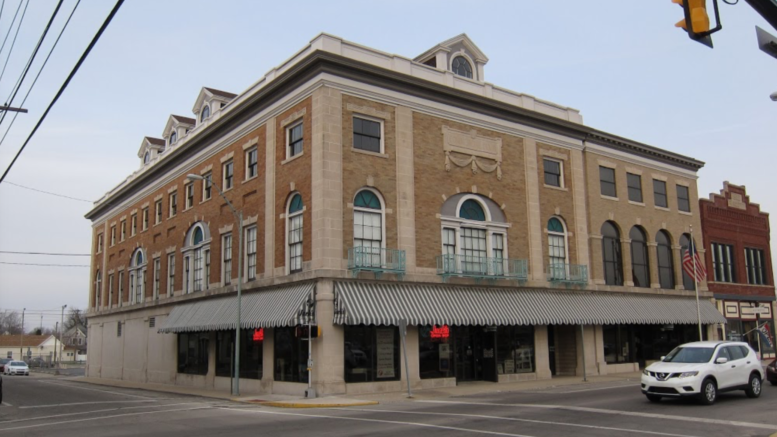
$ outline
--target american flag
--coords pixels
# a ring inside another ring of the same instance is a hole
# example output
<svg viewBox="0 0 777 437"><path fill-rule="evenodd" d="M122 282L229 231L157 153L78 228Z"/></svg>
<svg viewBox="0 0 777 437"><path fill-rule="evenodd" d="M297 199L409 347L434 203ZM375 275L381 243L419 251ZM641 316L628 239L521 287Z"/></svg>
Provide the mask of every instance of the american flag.
<svg viewBox="0 0 777 437"><path fill-rule="evenodd" d="M763 336L764 340L766 341L770 348L774 348L774 344L772 340L771 333L769 329L768 321L759 326L758 329L759 333Z"/></svg>
<svg viewBox="0 0 777 437"><path fill-rule="evenodd" d="M694 272L695 274L695 279L697 283L704 281L706 277L706 270L697 250L692 242L684 251L682 263L683 269L691 278L694 278ZM694 264L695 266L695 273L694 270Z"/></svg>

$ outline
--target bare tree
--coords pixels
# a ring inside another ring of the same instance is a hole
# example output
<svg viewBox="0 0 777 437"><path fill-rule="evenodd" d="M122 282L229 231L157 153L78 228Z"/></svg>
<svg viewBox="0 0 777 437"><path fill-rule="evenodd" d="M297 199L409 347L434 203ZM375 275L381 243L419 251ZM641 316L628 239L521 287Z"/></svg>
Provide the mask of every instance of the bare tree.
<svg viewBox="0 0 777 437"><path fill-rule="evenodd" d="M4 310L0 312L0 335L5 334L18 334L22 333L23 327L22 329L21 315L16 311Z"/></svg>
<svg viewBox="0 0 777 437"><path fill-rule="evenodd" d="M86 328L87 320L83 311L77 308L71 308L66 316L64 323L64 331L68 330L78 325Z"/></svg>

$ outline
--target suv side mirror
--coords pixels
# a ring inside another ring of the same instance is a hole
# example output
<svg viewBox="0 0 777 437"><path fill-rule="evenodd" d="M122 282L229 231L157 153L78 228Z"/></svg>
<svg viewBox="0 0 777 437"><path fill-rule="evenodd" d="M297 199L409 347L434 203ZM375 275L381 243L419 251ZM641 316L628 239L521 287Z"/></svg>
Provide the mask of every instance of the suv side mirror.
<svg viewBox="0 0 777 437"><path fill-rule="evenodd" d="M728 362L728 359L724 357L718 357L715 361L716 364L724 364Z"/></svg>
<svg viewBox="0 0 777 437"><path fill-rule="evenodd" d="M663 360L667 357L665 356L661 356L660 359L660 361L665 361Z"/></svg>

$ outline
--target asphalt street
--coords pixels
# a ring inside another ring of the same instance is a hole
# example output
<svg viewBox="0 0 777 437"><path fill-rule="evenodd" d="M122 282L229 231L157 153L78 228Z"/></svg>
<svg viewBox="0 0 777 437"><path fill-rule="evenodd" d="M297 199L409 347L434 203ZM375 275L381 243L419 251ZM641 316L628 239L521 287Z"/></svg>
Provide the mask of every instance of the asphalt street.
<svg viewBox="0 0 777 437"><path fill-rule="evenodd" d="M639 392L638 381L587 384L528 391L497 392L459 397L441 397L425 396L421 399L407 400L392 397L375 406L321 409L285 409L199 397L86 384L70 377L55 377L40 374L27 377L4 377L4 401L0 409L0 435L51 436L123 436L127 435L172 436L347 436L410 436L439 437L483 435L542 437L563 436L767 436L777 432L777 387L766 385L760 399L749 399L741 392L722 394L714 406L702 406L692 401L666 400L653 405Z"/></svg>

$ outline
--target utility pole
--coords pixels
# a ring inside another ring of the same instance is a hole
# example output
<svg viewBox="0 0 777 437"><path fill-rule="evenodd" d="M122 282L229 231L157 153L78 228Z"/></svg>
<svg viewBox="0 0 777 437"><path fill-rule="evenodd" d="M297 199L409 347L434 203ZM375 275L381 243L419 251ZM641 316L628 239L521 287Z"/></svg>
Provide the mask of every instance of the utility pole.
<svg viewBox="0 0 777 437"><path fill-rule="evenodd" d="M20 358L22 361L24 357L23 348L24 327L24 319L26 308L23 308L22 321L21 333L20 338Z"/></svg>
<svg viewBox="0 0 777 437"><path fill-rule="evenodd" d="M63 305L61 311L61 322L59 326L59 332L60 336L59 343L59 355L58 368L57 375L59 372L60 367L61 369L62 353L63 338L64 320L64 310L67 306L68 305Z"/></svg>
<svg viewBox="0 0 777 437"><path fill-rule="evenodd" d="M59 330L59 322L55 322L55 340L54 357L54 361L57 365L57 374L59 370L59 362L57 359L58 344L57 343L57 336L56 334Z"/></svg>
<svg viewBox="0 0 777 437"><path fill-rule="evenodd" d="M0 105L0 111L19 112L23 113L27 113L28 111L27 109L12 107L5 105Z"/></svg>

